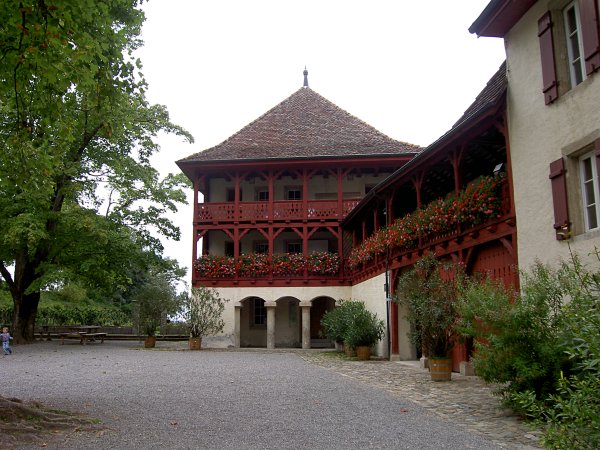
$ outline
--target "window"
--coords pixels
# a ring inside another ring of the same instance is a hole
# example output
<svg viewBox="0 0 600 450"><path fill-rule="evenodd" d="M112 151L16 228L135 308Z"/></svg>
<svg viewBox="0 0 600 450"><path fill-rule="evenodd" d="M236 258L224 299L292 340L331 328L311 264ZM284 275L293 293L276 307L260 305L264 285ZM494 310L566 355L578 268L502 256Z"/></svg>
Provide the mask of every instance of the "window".
<svg viewBox="0 0 600 450"><path fill-rule="evenodd" d="M224 244L224 252L225 256L232 257L234 256L234 243L231 241L226 241Z"/></svg>
<svg viewBox="0 0 600 450"><path fill-rule="evenodd" d="M583 54L583 46L581 32L581 24L579 8L577 2L573 2L563 11L567 49L571 87L574 87L582 82L586 78Z"/></svg>
<svg viewBox="0 0 600 450"><path fill-rule="evenodd" d="M256 193L256 201L265 201L263 202L269 201L269 191L265 188L257 188Z"/></svg>
<svg viewBox="0 0 600 450"><path fill-rule="evenodd" d="M285 192L285 196L286 200L297 201L302 200L302 191L300 187L286 187Z"/></svg>
<svg viewBox="0 0 600 450"><path fill-rule="evenodd" d="M252 321L251 325L258 326L266 325L267 321L267 314L264 300L257 298L252 298Z"/></svg>
<svg viewBox="0 0 600 450"><path fill-rule="evenodd" d="M291 241L286 243L286 249L287 253L301 253L303 252L302 243L301 241Z"/></svg>
<svg viewBox="0 0 600 450"><path fill-rule="evenodd" d="M585 231L593 230L599 228L600 216L600 207L599 202L600 198L599 187L599 182L594 152L581 156L579 162L582 198L585 228Z"/></svg>
<svg viewBox="0 0 600 450"><path fill-rule="evenodd" d="M227 188L226 195L226 201L229 202L234 202L235 200L235 189L233 188Z"/></svg>
<svg viewBox="0 0 600 450"><path fill-rule="evenodd" d="M565 91L578 85L600 68L600 29L598 25L598 0L578 0L570 2L561 12L547 11L538 21L538 36L540 48L543 88L542 89L546 104L551 104ZM563 52L566 53L567 61L563 62ZM558 46L555 53L555 39Z"/></svg>
<svg viewBox="0 0 600 450"><path fill-rule="evenodd" d="M254 243L254 252L260 254L264 254L268 253L269 247L269 245L267 241L258 241Z"/></svg>

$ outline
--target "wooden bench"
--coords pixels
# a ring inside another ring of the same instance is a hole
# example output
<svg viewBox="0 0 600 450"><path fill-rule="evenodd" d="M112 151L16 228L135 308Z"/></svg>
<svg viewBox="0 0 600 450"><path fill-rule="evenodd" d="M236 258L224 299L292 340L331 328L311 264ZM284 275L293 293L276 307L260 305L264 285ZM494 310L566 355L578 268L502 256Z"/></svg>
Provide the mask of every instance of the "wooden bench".
<svg viewBox="0 0 600 450"><path fill-rule="evenodd" d="M85 345L87 342L94 341L98 338L100 339L102 344L104 341L104 339L107 335L107 333L97 332L90 333L84 332L71 332L67 333L63 333L58 336L61 338L61 345L64 345L64 339L80 339L80 344Z"/></svg>

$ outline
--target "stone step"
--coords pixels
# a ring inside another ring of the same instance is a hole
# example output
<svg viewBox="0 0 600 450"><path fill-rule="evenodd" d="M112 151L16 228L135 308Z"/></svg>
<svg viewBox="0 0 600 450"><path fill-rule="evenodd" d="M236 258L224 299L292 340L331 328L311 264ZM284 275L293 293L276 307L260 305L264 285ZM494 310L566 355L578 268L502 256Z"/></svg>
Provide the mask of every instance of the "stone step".
<svg viewBox="0 0 600 450"><path fill-rule="evenodd" d="M325 339L311 339L311 348L334 348L334 344L331 340Z"/></svg>

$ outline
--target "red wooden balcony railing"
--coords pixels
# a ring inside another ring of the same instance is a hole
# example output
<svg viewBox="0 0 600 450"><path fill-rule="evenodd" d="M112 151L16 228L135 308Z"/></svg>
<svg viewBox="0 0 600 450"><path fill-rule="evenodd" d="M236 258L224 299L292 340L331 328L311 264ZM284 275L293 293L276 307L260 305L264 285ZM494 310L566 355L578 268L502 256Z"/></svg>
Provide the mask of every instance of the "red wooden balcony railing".
<svg viewBox="0 0 600 450"><path fill-rule="evenodd" d="M242 202L238 204L237 211L233 202L221 203L202 203L197 205L195 221L199 223L230 222L269 220L277 221L302 220L341 220L359 203L360 199L342 200L341 211L337 200L310 200L306 204L302 201L273 201L272 217L269 214L270 202Z"/></svg>

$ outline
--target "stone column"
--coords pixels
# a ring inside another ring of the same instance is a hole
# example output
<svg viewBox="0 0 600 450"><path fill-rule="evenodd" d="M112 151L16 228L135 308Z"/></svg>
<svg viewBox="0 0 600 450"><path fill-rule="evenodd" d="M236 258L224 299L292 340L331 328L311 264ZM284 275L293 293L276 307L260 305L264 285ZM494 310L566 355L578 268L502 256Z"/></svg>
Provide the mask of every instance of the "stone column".
<svg viewBox="0 0 600 450"><path fill-rule="evenodd" d="M264 302L267 310L267 349L275 349L275 318L276 302L272 301Z"/></svg>
<svg viewBox="0 0 600 450"><path fill-rule="evenodd" d="M234 306L234 346L238 349L241 345L241 311L242 305L239 301Z"/></svg>
<svg viewBox="0 0 600 450"><path fill-rule="evenodd" d="M311 349L310 324L310 315L311 301L302 301L300 303L302 319L302 349Z"/></svg>

